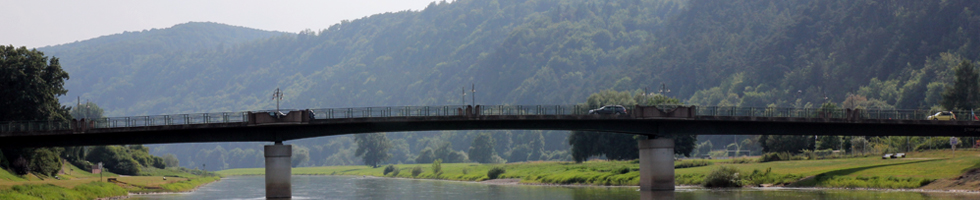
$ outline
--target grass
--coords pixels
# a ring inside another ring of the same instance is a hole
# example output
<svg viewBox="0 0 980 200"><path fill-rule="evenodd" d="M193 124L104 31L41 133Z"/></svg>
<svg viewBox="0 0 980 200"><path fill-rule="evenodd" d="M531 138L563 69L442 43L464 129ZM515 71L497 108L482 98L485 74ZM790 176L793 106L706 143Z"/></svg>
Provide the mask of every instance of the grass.
<svg viewBox="0 0 980 200"><path fill-rule="evenodd" d="M91 182L75 186L70 189L64 187L56 186L52 184L34 184L18 185L14 186L10 189L0 191L0 199L79 199L77 200L92 199L128 195L128 191L115 184L103 182Z"/></svg>
<svg viewBox="0 0 980 200"><path fill-rule="evenodd" d="M868 188L916 188L937 179L958 177L963 171L980 166L977 162L979 151L971 150L957 150L956 157L952 157L949 150L939 151L913 152L907 158L893 159L883 159L874 155L850 158L818 160L801 160L766 162L747 162L758 158L715 159L711 160L684 160L675 162L675 180L677 185L700 185L704 180L704 176L720 166L729 166L739 170L742 184L754 186L764 184L782 185L791 183L795 186L817 187ZM372 168L365 166L338 166L293 168L293 175L346 175L454 180L463 181L481 181L489 179L486 174L492 167L503 167L506 171L499 178L518 178L523 183L558 184L613 185L636 186L639 182L638 162L634 161L590 161L582 163L562 162L530 162L499 164L453 163L442 163L442 175L432 174L431 164L414 164L394 165L401 173L384 175L384 167ZM222 170L217 173L226 176L253 175L264 175L264 168ZM416 167L422 168L423 172L416 176L412 176L411 169Z"/></svg>
<svg viewBox="0 0 980 200"><path fill-rule="evenodd" d="M675 169L685 168L698 167L712 165L713 163L708 160L702 159L686 159L688 160L675 161L674 166Z"/></svg>
<svg viewBox="0 0 980 200"><path fill-rule="evenodd" d="M59 179L50 178L40 179L30 174L22 176L15 175L0 169L0 199L92 199L116 196L124 196L130 193L157 192L181 192L191 190L201 185L220 180L219 176L200 177L181 170L148 168L142 170L144 174L154 176L120 176L110 173L104 173L101 180L98 174L94 174L72 167L66 167L71 174L58 174ZM110 177L126 184L103 182Z"/></svg>

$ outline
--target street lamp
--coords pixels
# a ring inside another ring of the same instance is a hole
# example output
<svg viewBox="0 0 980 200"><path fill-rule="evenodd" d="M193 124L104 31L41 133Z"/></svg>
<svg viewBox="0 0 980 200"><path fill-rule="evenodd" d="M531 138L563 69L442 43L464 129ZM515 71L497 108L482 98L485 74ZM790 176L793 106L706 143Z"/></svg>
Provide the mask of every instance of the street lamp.
<svg viewBox="0 0 980 200"><path fill-rule="evenodd" d="M283 94L281 90L277 87L273 94L273 100L276 100L277 104L276 116L278 117L280 112L280 101L282 100Z"/></svg>

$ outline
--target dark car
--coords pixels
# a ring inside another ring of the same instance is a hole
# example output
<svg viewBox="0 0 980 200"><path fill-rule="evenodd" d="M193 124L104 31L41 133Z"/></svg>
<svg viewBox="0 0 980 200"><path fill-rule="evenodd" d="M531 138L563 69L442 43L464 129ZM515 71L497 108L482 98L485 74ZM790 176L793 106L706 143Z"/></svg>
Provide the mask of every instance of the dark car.
<svg viewBox="0 0 980 200"><path fill-rule="evenodd" d="M589 114L615 114L619 115L620 114L624 115L628 113L625 107L620 105L608 105L598 108L599 109L594 109L589 111Z"/></svg>

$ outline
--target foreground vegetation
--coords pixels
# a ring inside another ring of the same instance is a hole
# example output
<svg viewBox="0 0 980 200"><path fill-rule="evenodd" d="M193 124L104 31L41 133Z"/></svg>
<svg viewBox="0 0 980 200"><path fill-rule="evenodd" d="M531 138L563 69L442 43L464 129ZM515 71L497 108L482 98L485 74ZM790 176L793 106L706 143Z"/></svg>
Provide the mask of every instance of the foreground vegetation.
<svg viewBox="0 0 980 200"><path fill-rule="evenodd" d="M705 175L711 173L722 166L734 173L740 173L734 186L758 186L765 184L807 187L858 188L917 188L938 179L945 179L957 177L964 171L977 166L976 156L978 152L974 150L958 151L954 159L948 150L911 153L908 158L890 159L882 159L877 156L858 157L837 159L780 161L768 162L746 162L747 159L686 160L676 162L676 184L681 185L702 185L706 179ZM639 167L637 161L588 161L583 163L561 162L533 162L497 164L453 163L439 165L441 173L433 173L434 164L422 164L393 165L394 169L382 167L374 168L363 166L341 166L294 168L293 175L348 175L469 181L481 181L490 179L487 174L493 167L501 167L506 171L498 177L505 179L521 179L520 183L541 184L572 184L625 186L638 185ZM261 175L265 172L263 168L226 169L217 173L227 176ZM413 175L412 171L417 168L421 169L420 173Z"/></svg>
<svg viewBox="0 0 980 200"><path fill-rule="evenodd" d="M99 174L92 174L71 165L67 165L65 171L71 174L59 174L57 179L52 177L39 176L32 174L20 176L0 169L0 199L92 199L119 196L125 196L131 193L180 192L190 191L202 185L220 180L221 177L211 173L204 174L199 170L190 170L179 168L160 169L149 167L142 169L143 176L121 176L110 173L103 173L101 179ZM114 178L118 182L105 182L109 178Z"/></svg>

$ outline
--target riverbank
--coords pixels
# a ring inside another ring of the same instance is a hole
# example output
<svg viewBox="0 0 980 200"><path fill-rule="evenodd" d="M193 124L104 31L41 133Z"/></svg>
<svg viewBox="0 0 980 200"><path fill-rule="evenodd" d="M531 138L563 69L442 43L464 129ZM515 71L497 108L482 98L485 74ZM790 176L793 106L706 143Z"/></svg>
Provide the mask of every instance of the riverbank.
<svg viewBox="0 0 980 200"><path fill-rule="evenodd" d="M678 185L699 185L704 179L704 175L723 165L736 167L744 177L755 177L747 182L747 186L778 186L832 188L907 189L927 188L931 190L961 190L973 188L970 192L980 190L980 177L977 182L961 181L951 187L930 184L954 181L971 169L980 168L980 157L977 150L958 150L954 158L948 149L944 151L910 152L906 158L884 159L874 155L863 157L840 159L783 161L762 163L756 162L745 162L745 158L705 160L711 165L675 169L675 174ZM465 181L482 181L489 180L487 173L492 167L500 167L506 170L498 179L519 179L521 184L621 186L638 186L639 167L637 161L590 161L585 163L562 162L528 162L501 164L445 163L441 165L441 173L433 173L431 164L406 164L394 165L398 172L384 173L384 166L377 168L362 166L338 166L293 168L293 175L346 175ZM264 175L264 168L222 170L217 173L225 176ZM417 167L422 168L422 173L413 174L412 170Z"/></svg>
<svg viewBox="0 0 980 200"><path fill-rule="evenodd" d="M101 175L88 173L76 168L68 170L71 174L59 174L58 178L44 178L30 174L22 176L13 175L4 170L0 170L0 199L116 199L135 194L188 192L192 191L204 185L220 180L220 176L200 176L180 171L156 169L150 171L157 176L123 176L107 173ZM111 177L114 181L108 182Z"/></svg>

